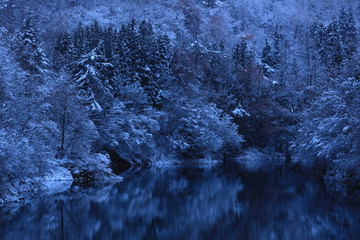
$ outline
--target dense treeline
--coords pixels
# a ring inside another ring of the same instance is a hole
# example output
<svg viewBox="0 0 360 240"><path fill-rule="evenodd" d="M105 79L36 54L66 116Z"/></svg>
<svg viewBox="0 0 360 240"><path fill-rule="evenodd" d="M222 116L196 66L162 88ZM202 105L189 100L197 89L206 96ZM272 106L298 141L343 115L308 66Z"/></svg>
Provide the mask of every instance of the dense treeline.
<svg viewBox="0 0 360 240"><path fill-rule="evenodd" d="M231 121L231 117L211 102L203 102L200 96L196 97L181 91L181 84L176 82L172 69L172 47L170 41L164 33L155 34L150 23L143 20L138 26L134 19L119 30L106 29L96 23L86 27L79 25L72 34L62 33L55 44L49 58L46 57L38 39L33 17L29 16L20 32L13 34L3 31L2 57L5 63L2 67L5 74L2 83L4 87L2 114L2 138L3 166L2 171L4 186L14 179L25 179L30 176L45 174L54 162L60 162L63 166L78 167L79 163L87 165L96 163L88 163L89 154L100 152L114 152L128 162L145 164L160 161L176 159L220 158L225 154L238 151L243 138L237 132L236 127ZM15 169L16 165L30 172L25 172ZM61 160L48 161L54 157Z"/></svg>
<svg viewBox="0 0 360 240"><path fill-rule="evenodd" d="M0 28L0 84L1 184L6 190L10 184L43 175L60 165L69 168L102 168L92 155L107 152L134 164L145 164L176 159L182 161L201 159L221 159L240 153L244 147L266 148L268 152L275 150L295 159L314 160L328 179L347 179L359 172L359 112L359 43L357 25L352 9L343 7L331 22L312 21L308 29L298 26L292 39L282 25L271 26L267 38L262 39L261 44L254 44L252 35L244 35L233 45L218 36L219 29L212 29L210 33L203 33L199 7L191 1L184 1L175 6L184 16L182 29L172 36L158 28L152 22L133 19L122 25L110 26L95 21L91 24L80 24L74 28L49 34L58 37L44 43L40 40L39 25L33 13L28 13L21 27L17 29L17 24L11 21L11 16L24 13L8 6L2 8L9 16L2 20L4 27ZM219 3L208 0L206 8L216 8ZM288 49L290 40L296 43L297 49Z"/></svg>

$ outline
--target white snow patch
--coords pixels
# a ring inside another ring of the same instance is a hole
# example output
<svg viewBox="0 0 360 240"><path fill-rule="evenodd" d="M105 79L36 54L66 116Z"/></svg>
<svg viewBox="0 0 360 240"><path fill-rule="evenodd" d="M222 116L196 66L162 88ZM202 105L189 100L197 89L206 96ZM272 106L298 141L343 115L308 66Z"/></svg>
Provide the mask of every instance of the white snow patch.
<svg viewBox="0 0 360 240"><path fill-rule="evenodd" d="M69 170L63 167L59 166L58 166L54 168L45 176L44 177L35 179L35 183L36 182L40 183L40 189L44 191L48 194L52 194L64 192L68 190L71 186L73 181L73 178Z"/></svg>
<svg viewBox="0 0 360 240"><path fill-rule="evenodd" d="M342 130L343 134L344 132L345 134L349 132L350 128L350 126L345 126Z"/></svg>
<svg viewBox="0 0 360 240"><path fill-rule="evenodd" d="M235 115L239 117L243 117L245 116L250 117L250 115L241 105L240 103L239 105L231 112Z"/></svg>

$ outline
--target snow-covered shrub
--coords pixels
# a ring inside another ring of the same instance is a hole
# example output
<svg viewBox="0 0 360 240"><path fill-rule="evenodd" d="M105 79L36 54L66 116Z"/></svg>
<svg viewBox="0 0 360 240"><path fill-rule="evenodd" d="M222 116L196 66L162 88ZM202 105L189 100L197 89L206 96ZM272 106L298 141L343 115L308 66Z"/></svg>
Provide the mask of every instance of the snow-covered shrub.
<svg viewBox="0 0 360 240"><path fill-rule="evenodd" d="M184 104L186 105L180 106L172 112L167 120L168 121L167 130L171 129L169 137L169 141L174 145L172 147L184 157L193 159L195 158L214 157L222 150L232 150L239 149L240 145L243 140L242 136L238 135L236 126L231 122L231 118L219 109L213 104L204 104L200 105L192 104Z"/></svg>
<svg viewBox="0 0 360 240"><path fill-rule="evenodd" d="M360 129L359 125L360 121L359 114L355 109L359 107L356 99L359 93L359 86L355 87L356 86L347 81L342 84L342 89L339 90L335 89L326 91L321 96L306 113L305 120L299 131L299 138L293 147L296 148L300 151L310 152L315 157L322 159L332 160L359 153L359 147L360 141L359 137ZM348 84L353 85L353 87L349 88Z"/></svg>
<svg viewBox="0 0 360 240"><path fill-rule="evenodd" d="M360 160L360 112L359 103L360 85L358 81L354 79L347 79L337 83L336 88L329 89L323 93L317 101L315 101L311 108L307 111L299 131L299 137L292 145L293 150L300 157L307 155L311 159L316 159L315 165L320 165L322 169L323 173L327 174L327 179L334 181L348 178L346 176L351 168L355 169L355 165L359 166Z"/></svg>
<svg viewBox="0 0 360 240"><path fill-rule="evenodd" d="M25 192L28 192L34 188L32 181L36 176L43 176L49 168L49 164L42 157L42 153L35 152L35 144L27 138L21 136L15 131L3 129L0 132L0 198L4 199L8 201L18 200L21 195Z"/></svg>
<svg viewBox="0 0 360 240"><path fill-rule="evenodd" d="M136 163L153 160L156 149L156 145L154 139L154 133L160 130L157 120L157 113L150 108L144 109L141 113L134 109L126 108L125 104L119 100L115 100L113 105L109 112L109 118L105 119L102 126L101 137L100 141L104 147L116 150L120 157L129 161Z"/></svg>

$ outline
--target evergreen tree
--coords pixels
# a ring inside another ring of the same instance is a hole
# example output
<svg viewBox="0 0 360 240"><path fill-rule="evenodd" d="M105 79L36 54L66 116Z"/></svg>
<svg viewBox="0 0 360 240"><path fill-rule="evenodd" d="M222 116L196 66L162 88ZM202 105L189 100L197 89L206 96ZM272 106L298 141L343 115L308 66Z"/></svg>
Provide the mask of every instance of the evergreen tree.
<svg viewBox="0 0 360 240"><path fill-rule="evenodd" d="M134 19L128 26L122 26L118 36L117 42L115 47L116 51L115 62L119 69L119 74L132 82L139 82L144 89L149 98L149 103L156 107L161 107L162 97L162 85L166 78L170 76L169 67L170 67L169 40L166 36L157 37L154 32L151 23L146 21L141 22L138 28L136 28L136 23ZM122 84L118 82L115 84Z"/></svg>
<svg viewBox="0 0 360 240"><path fill-rule="evenodd" d="M75 58L78 59L85 53L85 32L83 28L81 23L79 23L74 32L73 37L74 52L73 53Z"/></svg>
<svg viewBox="0 0 360 240"><path fill-rule="evenodd" d="M335 18L326 28L325 35L326 36L324 45L325 49L325 63L328 68L332 71L332 70L337 69L342 65L343 59L343 55L341 43L341 40L339 32L339 26L338 22Z"/></svg>
<svg viewBox="0 0 360 240"><path fill-rule="evenodd" d="M168 52L167 39L163 36L157 39L153 31L152 26L150 22L143 21L139 27L139 32L141 48L141 56L139 63L137 67L138 76L140 77L140 82L149 97L149 102L155 107L160 108L162 104L163 98L162 93L162 86L165 79L168 75L168 70L169 62L165 62L169 60Z"/></svg>
<svg viewBox="0 0 360 240"><path fill-rule="evenodd" d="M107 109L111 104L111 99L113 87L112 88L113 68L113 64L106 62L106 58L101 50L103 42L101 41L98 46L88 53L84 55L78 60L76 64L76 68L73 74L74 81L75 81L79 88L79 94L86 102L87 109L92 113L98 113L103 111Z"/></svg>
<svg viewBox="0 0 360 240"><path fill-rule="evenodd" d="M170 67L171 57L172 57L171 48L171 42L169 38L165 33L161 33L156 39L156 57L158 62L163 66Z"/></svg>
<svg viewBox="0 0 360 240"><path fill-rule="evenodd" d="M229 68L228 61L225 61L225 53L221 49L221 44L212 43L205 47L209 50L206 56L206 64L204 64L204 81L204 85L207 86L215 92L209 93L209 97L215 100L219 96L225 94L226 89L225 88L226 82L228 78Z"/></svg>
<svg viewBox="0 0 360 240"><path fill-rule="evenodd" d="M114 47L116 40L116 31L111 27L109 27L106 31L105 30L103 35L104 47L104 52L107 60L110 61L114 61L113 56L114 58L115 45Z"/></svg>
<svg viewBox="0 0 360 240"><path fill-rule="evenodd" d="M195 39L200 34L201 30L200 28L202 21L199 9L193 4L187 0L181 0L180 2L182 10L182 12L184 15L184 26Z"/></svg>
<svg viewBox="0 0 360 240"><path fill-rule="evenodd" d="M342 7L339 18L339 30L340 38L342 42L342 46L344 49L344 53L346 58L348 59L352 59L356 53L357 52L358 42L357 30L355 20L351 9L346 10L345 7Z"/></svg>
<svg viewBox="0 0 360 240"><path fill-rule="evenodd" d="M235 74L238 82L240 83L241 87L241 91L248 94L251 92L251 81L252 79L251 74L253 74L252 70L253 60L249 49L245 40L242 40L241 44L236 44L233 49L233 56L232 56L235 66Z"/></svg>
<svg viewBox="0 0 360 240"><path fill-rule="evenodd" d="M134 18L129 25L124 29L126 31L122 34L124 38L124 56L123 54L124 59L123 59L126 63L126 68L123 70L127 70L124 73L133 81L140 81L139 76L137 72L138 66L141 62L141 58L142 54L141 45L139 34L137 29L136 28L136 23Z"/></svg>
<svg viewBox="0 0 360 240"><path fill-rule="evenodd" d="M342 44L344 59L344 69L343 71L346 77L357 77L360 73L360 68L358 62L359 57L357 49L359 44L359 40L355 20L351 9L346 10L345 7L342 7L339 18L339 32Z"/></svg>
<svg viewBox="0 0 360 240"><path fill-rule="evenodd" d="M274 65L274 64L272 48L270 44L266 38L265 43L265 45L262 51L261 59L262 63L262 67L265 74L271 73Z"/></svg>
<svg viewBox="0 0 360 240"><path fill-rule="evenodd" d="M279 68L281 63L281 48L280 44L281 44L282 37L279 32L277 27L276 31L275 32L273 37L274 41L274 45L273 62L274 68Z"/></svg>
<svg viewBox="0 0 360 240"><path fill-rule="evenodd" d="M156 37L156 46L154 56L156 64L155 65L155 74L154 74L156 86L154 93L151 95L155 97L153 101L154 105L159 108L162 106L164 98L164 90L168 89L173 82L173 74L171 68L172 55L172 51L171 47L170 40L166 34L162 33Z"/></svg>
<svg viewBox="0 0 360 240"><path fill-rule="evenodd" d="M233 54L232 56L237 70L238 69L243 69L245 66L246 62L246 58L248 54L248 49L247 44L245 40L242 40L241 44L236 44L233 49Z"/></svg>
<svg viewBox="0 0 360 240"><path fill-rule="evenodd" d="M130 49L129 49L127 44L129 40L129 35L130 35L128 26L122 25L120 30L119 31L114 37L115 38L114 43L114 49L113 62L115 66L116 75L122 75L123 78L127 78L129 77L128 72L129 74L130 62ZM117 82L116 82L116 84L121 84Z"/></svg>
<svg viewBox="0 0 360 240"><path fill-rule="evenodd" d="M74 55L75 49L69 34L67 33L63 33L65 34L59 34L58 38L53 48L54 50L52 63L55 70L58 70L62 68L66 68L70 69L75 57Z"/></svg>
<svg viewBox="0 0 360 240"><path fill-rule="evenodd" d="M47 72L48 64L49 66L49 61L46 56L44 51L38 38L38 32L34 22L34 15L29 15L25 20L18 39L15 45L15 50L17 57L17 59L23 69L33 76L44 74Z"/></svg>
<svg viewBox="0 0 360 240"><path fill-rule="evenodd" d="M311 33L310 34L312 42L312 50L313 48L315 53L316 52L322 61L325 61L326 57L325 41L326 37L325 28L324 24L317 22L315 22L310 29ZM317 58L317 55L314 55L313 58Z"/></svg>
<svg viewBox="0 0 360 240"><path fill-rule="evenodd" d="M86 51L89 51L97 47L98 46L100 41L103 40L103 30L102 28L96 20L91 26L87 26L85 30L86 38L85 36L85 41ZM103 45L102 46L103 48Z"/></svg>
<svg viewBox="0 0 360 240"><path fill-rule="evenodd" d="M156 63L154 58L155 54L155 39L153 30L151 24L145 21L141 21L139 28L139 41L140 45L138 50L137 48L134 56L138 59L135 60L136 66L136 72L142 86L145 87L146 91L150 90L152 82L154 79L154 68Z"/></svg>

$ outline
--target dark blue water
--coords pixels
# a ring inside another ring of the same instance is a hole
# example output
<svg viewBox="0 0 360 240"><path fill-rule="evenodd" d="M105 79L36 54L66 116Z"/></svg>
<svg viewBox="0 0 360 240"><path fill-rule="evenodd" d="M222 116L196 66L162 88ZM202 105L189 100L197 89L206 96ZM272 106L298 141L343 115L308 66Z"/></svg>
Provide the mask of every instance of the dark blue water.
<svg viewBox="0 0 360 240"><path fill-rule="evenodd" d="M124 181L111 185L101 184L84 188L74 187L65 193L39 198L23 206L6 207L1 208L0 239L175 239L289 239L293 240L316 239L360 239L360 203L359 198L330 191L307 172L294 167L281 167L263 170L249 171L239 167L217 167L168 168L164 169L152 168L135 171L131 170L123 173Z"/></svg>

